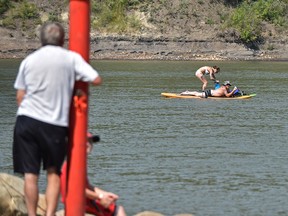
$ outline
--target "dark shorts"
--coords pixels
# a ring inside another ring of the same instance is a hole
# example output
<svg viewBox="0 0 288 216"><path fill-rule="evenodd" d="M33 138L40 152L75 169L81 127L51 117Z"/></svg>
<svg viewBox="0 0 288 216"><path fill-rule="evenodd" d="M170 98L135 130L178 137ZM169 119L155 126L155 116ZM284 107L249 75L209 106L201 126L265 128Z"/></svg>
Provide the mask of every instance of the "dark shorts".
<svg viewBox="0 0 288 216"><path fill-rule="evenodd" d="M66 155L67 149L67 139L68 131L67 127L56 126L51 124L45 123L26 116L17 116L16 122L14 130L13 151L13 158L14 172L21 173L28 173L39 174L41 166L41 160L43 163L43 170L47 170L49 168L56 168L57 173L60 174L61 167Z"/></svg>
<svg viewBox="0 0 288 216"><path fill-rule="evenodd" d="M206 99L208 97L212 97L211 90L209 89L210 90L206 90L204 91Z"/></svg>

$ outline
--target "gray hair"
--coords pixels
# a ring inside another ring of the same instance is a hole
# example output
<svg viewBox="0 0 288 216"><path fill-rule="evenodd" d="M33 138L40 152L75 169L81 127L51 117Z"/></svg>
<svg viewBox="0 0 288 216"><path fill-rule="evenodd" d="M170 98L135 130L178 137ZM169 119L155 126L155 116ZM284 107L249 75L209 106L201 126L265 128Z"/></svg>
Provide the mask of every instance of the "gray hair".
<svg viewBox="0 0 288 216"><path fill-rule="evenodd" d="M63 46L65 34L64 29L61 24L57 23L47 23L42 26L40 36L42 46L48 45Z"/></svg>

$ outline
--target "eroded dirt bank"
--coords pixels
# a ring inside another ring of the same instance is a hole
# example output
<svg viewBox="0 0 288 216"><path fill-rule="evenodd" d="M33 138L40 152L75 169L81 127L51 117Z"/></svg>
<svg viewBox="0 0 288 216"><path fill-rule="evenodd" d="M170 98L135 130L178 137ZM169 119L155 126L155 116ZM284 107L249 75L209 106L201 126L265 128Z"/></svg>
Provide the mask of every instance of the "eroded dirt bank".
<svg viewBox="0 0 288 216"><path fill-rule="evenodd" d="M173 39L162 37L155 38L149 37L130 37L120 36L114 37L110 36L106 37L91 37L90 46L90 58L95 60L99 59L136 60L288 60L288 44L284 41L274 40L276 41L269 41L269 46L273 46L273 50L255 50L247 48L242 44L239 44L232 41L227 41L216 39L205 39L201 40L197 39ZM25 38L21 39L17 38L9 37L9 35L5 35L1 38L0 45L0 58L23 58L34 51L39 48L40 44L38 39L30 39Z"/></svg>

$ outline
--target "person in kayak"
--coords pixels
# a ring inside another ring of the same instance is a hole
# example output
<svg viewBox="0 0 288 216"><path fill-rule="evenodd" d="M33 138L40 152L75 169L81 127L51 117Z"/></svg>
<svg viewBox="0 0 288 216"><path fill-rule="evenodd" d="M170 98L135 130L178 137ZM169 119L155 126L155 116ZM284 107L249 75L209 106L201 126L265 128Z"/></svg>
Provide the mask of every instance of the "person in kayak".
<svg viewBox="0 0 288 216"><path fill-rule="evenodd" d="M208 82L206 78L205 79L205 75L209 75L210 79L213 80L215 81L213 82L218 82L218 80L216 80L215 74L219 72L220 72L220 68L217 66L209 67L211 66L204 66L200 68L195 72L195 76L198 77L203 84L202 87L202 91L204 91L207 86Z"/></svg>
<svg viewBox="0 0 288 216"><path fill-rule="evenodd" d="M233 87L235 88L231 91L228 89L231 87L231 83L229 81L225 81L220 88L216 89L212 89L206 90L202 92L194 91L186 91L181 93L181 95L188 95L201 97L205 98L210 97L232 97L234 93L237 89L237 87Z"/></svg>
<svg viewBox="0 0 288 216"><path fill-rule="evenodd" d="M104 190L94 186L90 184L90 183L87 177L85 193L86 201L85 212L97 216L126 216L125 210L123 206L116 205L116 201L118 200L119 196L113 193ZM61 201L65 204L66 200L66 189L67 167L67 162L65 161L62 167L61 180L61 197L62 197ZM93 143L99 141L99 137L91 135L90 133L87 133L87 153L90 153L92 151Z"/></svg>

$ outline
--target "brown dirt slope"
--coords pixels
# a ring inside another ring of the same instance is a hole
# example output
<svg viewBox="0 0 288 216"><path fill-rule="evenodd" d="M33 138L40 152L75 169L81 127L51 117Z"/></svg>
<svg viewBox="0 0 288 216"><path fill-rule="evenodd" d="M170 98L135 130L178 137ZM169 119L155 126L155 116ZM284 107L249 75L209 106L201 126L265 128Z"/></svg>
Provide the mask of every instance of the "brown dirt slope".
<svg viewBox="0 0 288 216"><path fill-rule="evenodd" d="M287 31L280 30L274 26L263 22L263 37L265 40L261 43L251 46L240 43L234 31L230 30L223 30L222 24L234 6L229 4L224 0L153 0L153 3L146 5L141 5L128 12L134 14L141 20L142 26L141 30L137 32L122 34L121 35L113 33L101 32L91 29L91 59L140 59L197 60L224 60L228 59L239 60L267 59L278 60L288 59L288 42ZM15 30L1 27L1 19L0 22L0 58L22 58L39 47L37 35L40 25L33 24L24 30L20 21ZM47 1L37 0L28 0L35 3L39 9L41 17L41 22L45 22L51 14L58 15L61 21L65 25L68 33L68 5L67 1L63 1L51 0Z"/></svg>

